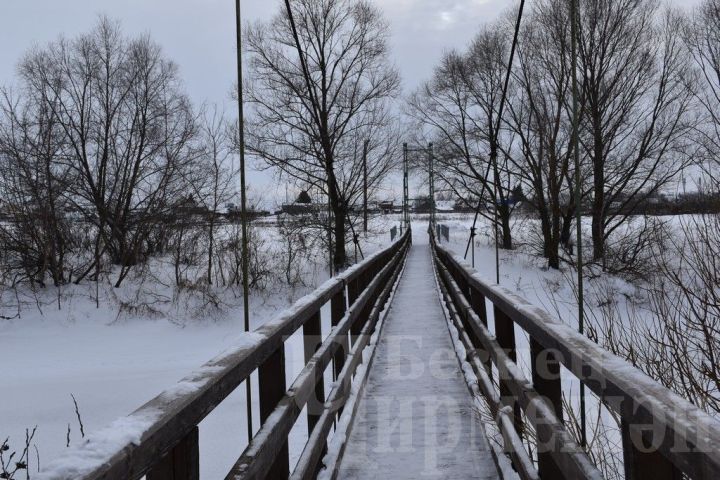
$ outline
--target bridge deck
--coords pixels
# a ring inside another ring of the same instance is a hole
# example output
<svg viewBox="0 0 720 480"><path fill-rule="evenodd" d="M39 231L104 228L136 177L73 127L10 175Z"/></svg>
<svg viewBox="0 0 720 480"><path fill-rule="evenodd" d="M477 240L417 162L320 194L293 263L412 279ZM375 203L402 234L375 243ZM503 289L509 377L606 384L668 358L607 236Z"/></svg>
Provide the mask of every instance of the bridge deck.
<svg viewBox="0 0 720 480"><path fill-rule="evenodd" d="M434 280L429 245L416 245L411 247L404 272L379 342L368 380L339 469L340 479L415 478L499 478L491 451L472 398L458 365Z"/></svg>

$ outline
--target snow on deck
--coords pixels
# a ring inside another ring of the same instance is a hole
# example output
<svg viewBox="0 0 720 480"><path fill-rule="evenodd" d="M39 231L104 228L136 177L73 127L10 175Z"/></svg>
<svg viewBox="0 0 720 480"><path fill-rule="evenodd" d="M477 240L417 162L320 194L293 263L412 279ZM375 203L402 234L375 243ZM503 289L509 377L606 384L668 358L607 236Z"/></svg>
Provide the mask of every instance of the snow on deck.
<svg viewBox="0 0 720 480"><path fill-rule="evenodd" d="M406 267L377 347L377 351L339 469L340 479L414 478L495 478L499 477L485 433L457 360L435 286L429 246L416 244L411 247Z"/></svg>

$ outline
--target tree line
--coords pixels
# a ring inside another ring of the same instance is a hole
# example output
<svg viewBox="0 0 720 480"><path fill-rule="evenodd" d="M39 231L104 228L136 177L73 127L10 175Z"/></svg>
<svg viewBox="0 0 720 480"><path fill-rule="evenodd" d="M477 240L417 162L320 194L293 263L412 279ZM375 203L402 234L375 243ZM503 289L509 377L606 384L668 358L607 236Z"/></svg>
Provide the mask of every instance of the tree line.
<svg viewBox="0 0 720 480"><path fill-rule="evenodd" d="M155 255L169 252L175 243L193 241L178 224L177 214L190 197L213 213L237 192L234 166L238 143L237 130L226 117L210 108L194 108L182 87L178 68L148 36L127 38L117 23L103 17L92 32L70 40L64 38L28 52L18 65L18 88L3 88L0 110L0 160L4 172L0 192L7 221L0 226L1 261L8 275L39 285L60 285L98 276L103 258L120 269L113 283L119 287L132 269ZM246 124L247 150L261 160L258 167L273 169L279 179L325 194L328 199L328 226L336 271L349 263L346 248L352 223L351 212L366 187L374 192L392 168L399 134L390 103L399 91L399 75L388 59L388 28L379 11L368 2L304 0L293 2L292 10L281 10L271 21L245 27L244 47L250 55L249 80L242 87L251 112ZM212 283L216 217L212 214L207 237L207 282Z"/></svg>
<svg viewBox="0 0 720 480"><path fill-rule="evenodd" d="M580 185L583 213L590 217L592 260L609 270L622 270L629 259L640 257L629 251L654 229L627 230L626 225L648 200L671 189L683 171L693 164L705 169L705 174L717 179L717 49L720 44L717 35L718 1L708 0L689 14L653 0L595 0L580 3L578 46ZM445 53L431 78L410 96L407 112L422 132L423 140L434 142L441 167L436 171L450 191L476 205L478 200L493 206L480 212L494 222L496 209L503 248L513 248L511 221L514 210L511 194L519 189L540 220L541 253L552 268L558 268L571 238L571 227L575 217L575 172L572 142L571 24L567 2L560 0L533 1L523 19L511 74L506 111L498 132L494 132L513 32L510 15L482 27L467 49ZM497 135L497 158L492 161L493 135Z"/></svg>
<svg viewBox="0 0 720 480"><path fill-rule="evenodd" d="M520 195L538 217L539 252L554 269L564 260L572 262L570 233L575 216L575 173L572 158L570 24L566 2L558 0L533 1L521 25L504 116L496 123L513 30L511 14L483 26L466 49L448 51L434 68L433 77L405 98L401 98L399 73L390 60L388 25L379 9L366 0L299 0L285 3L271 20L245 26L243 40L249 59L245 84L241 86L248 109L246 128L247 148L259 167L272 170L279 178L319 192L327 198L326 230L316 229L332 247L335 270L347 266L352 212L366 188L375 192L400 159L399 144L404 140L433 141L437 173L445 189L469 205L482 205L480 213L499 226L502 248L513 248L512 218ZM134 265L168 249L171 234L166 226L190 193L212 211L233 195L237 135L224 115L194 107L182 89L177 67L149 37L126 38L117 24L104 18L91 33L31 50L18 65L18 90L3 89L0 113L0 157L5 173L0 188L4 206L14 220L0 229L4 260L32 282L60 284L96 275L102 257L121 267L115 283L118 287ZM580 118L580 194L590 225L592 260L607 270L621 271L642 260L646 237L657 234L657 223L647 219L641 228L628 228L632 218L691 165L701 166L715 181L718 119L717 0L708 0L690 14L663 5L656 0L583 1L579 11L578 66ZM212 281L215 224L211 226L206 280ZM79 217L89 227L76 231L71 216Z"/></svg>

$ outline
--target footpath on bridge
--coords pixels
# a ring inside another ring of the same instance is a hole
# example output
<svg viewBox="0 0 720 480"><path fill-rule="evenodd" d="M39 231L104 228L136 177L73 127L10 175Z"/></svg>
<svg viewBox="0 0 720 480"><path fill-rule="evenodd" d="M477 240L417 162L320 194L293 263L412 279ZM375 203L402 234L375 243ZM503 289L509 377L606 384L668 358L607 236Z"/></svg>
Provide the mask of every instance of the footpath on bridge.
<svg viewBox="0 0 720 480"><path fill-rule="evenodd" d="M411 247L404 272L376 348L375 357L339 468L339 479L420 478L498 478L498 472L482 425L457 360L434 280L430 246L416 244Z"/></svg>

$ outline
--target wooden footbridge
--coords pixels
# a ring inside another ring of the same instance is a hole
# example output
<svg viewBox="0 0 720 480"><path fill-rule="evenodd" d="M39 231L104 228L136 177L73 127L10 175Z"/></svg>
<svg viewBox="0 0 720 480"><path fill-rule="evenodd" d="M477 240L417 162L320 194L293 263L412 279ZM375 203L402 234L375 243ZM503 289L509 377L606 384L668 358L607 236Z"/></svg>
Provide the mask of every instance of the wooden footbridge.
<svg viewBox="0 0 720 480"><path fill-rule="evenodd" d="M433 239L413 243L408 230L395 243L329 281L285 313L252 332L241 346L219 356L115 425L115 434L93 436L44 469L41 479L104 479L193 480L199 478L198 424L256 371L257 375L261 425L226 477L232 479L386 478L390 479L441 478L599 479L603 476L565 422L561 379L575 377L604 402L620 425L617 445L622 451L625 479L720 479L720 423L559 321L500 286L483 282L469 267ZM306 363L290 386L286 385L286 340L302 328ZM307 415L307 441L290 463L289 434L301 415ZM528 335L530 378L519 368L517 343ZM330 316L331 331L321 332L323 315ZM226 449L237 449L232 439L226 439Z"/></svg>

